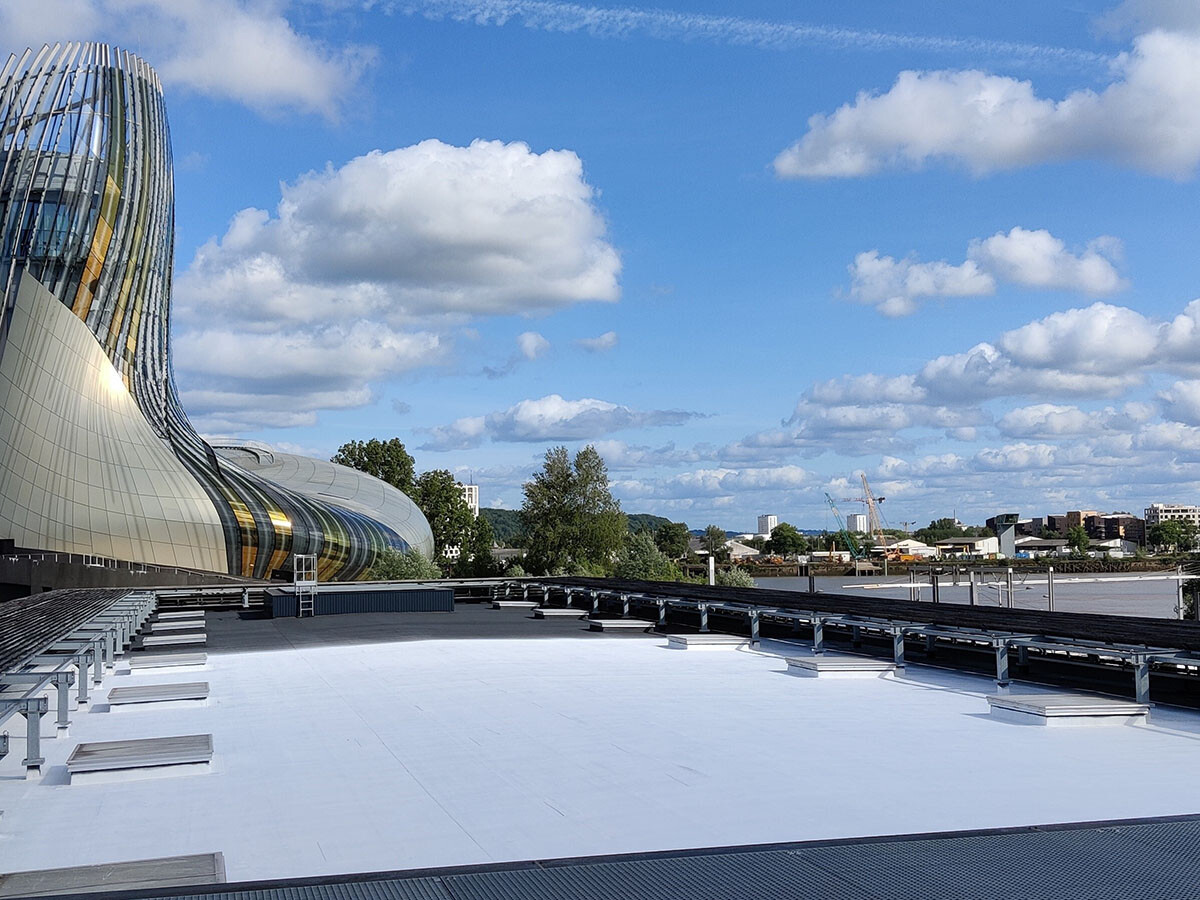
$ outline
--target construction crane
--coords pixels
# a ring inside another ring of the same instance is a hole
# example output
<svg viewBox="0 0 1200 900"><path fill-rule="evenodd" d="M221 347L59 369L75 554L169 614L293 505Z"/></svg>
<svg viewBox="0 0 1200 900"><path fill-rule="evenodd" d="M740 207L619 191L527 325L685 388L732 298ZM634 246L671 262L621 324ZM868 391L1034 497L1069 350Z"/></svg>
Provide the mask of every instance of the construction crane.
<svg viewBox="0 0 1200 900"><path fill-rule="evenodd" d="M853 559L857 562L863 559L863 554L847 528L843 518L839 511L833 498L826 492L825 497L839 527L839 530L845 540Z"/></svg>
<svg viewBox="0 0 1200 900"><path fill-rule="evenodd" d="M843 502L853 502L862 503L866 509L868 524L867 532L871 535L877 546L882 548L886 537L883 533L883 518L880 505L885 501L885 497L875 497L864 473L860 473L862 488L862 496L842 498Z"/></svg>
<svg viewBox="0 0 1200 900"><path fill-rule="evenodd" d="M877 546L884 547L884 540L882 514L879 505L885 501L885 497L874 497L864 472L860 474L863 490L864 501L867 508L868 520L868 529L874 538Z"/></svg>

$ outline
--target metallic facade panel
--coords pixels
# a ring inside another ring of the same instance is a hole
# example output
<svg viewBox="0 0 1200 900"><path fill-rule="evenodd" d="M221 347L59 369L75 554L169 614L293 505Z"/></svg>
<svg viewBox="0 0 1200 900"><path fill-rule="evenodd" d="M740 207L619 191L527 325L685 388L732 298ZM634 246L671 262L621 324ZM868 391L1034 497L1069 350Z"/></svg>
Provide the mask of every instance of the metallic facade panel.
<svg viewBox="0 0 1200 900"><path fill-rule="evenodd" d="M144 422L132 427L135 445L148 434L176 459L171 483L142 496L145 517L121 504L131 471L104 453L103 439L125 440L126 428L102 420L86 445L44 447L31 440L47 416L45 407L77 404L71 394L88 374L55 359L58 386L47 395L21 389L3 398L1 434L22 431L22 442L0 457L0 480L7 480L17 500L0 519L0 536L32 549L87 552L140 562L195 567L258 578L289 577L294 554L316 554L321 580L363 578L383 549L433 548L427 521L406 507L404 495L376 497L377 516L363 509L360 496L378 492L375 485L356 486L357 473L340 472L328 497L299 484L296 489L222 460L196 432L181 408L169 354L170 299L174 245L174 199L170 141L162 86L152 68L136 56L98 43L65 43L11 56L0 69L0 358L17 369L12 383L20 381L21 356L44 337L21 332L17 307L23 286L36 283L82 325L109 366L102 381L112 394L126 393ZM56 453L75 481L69 490L37 468ZM178 559L191 547L199 558L189 564ZM133 475L137 494L147 487L144 477ZM175 485L182 470L188 483Z"/></svg>

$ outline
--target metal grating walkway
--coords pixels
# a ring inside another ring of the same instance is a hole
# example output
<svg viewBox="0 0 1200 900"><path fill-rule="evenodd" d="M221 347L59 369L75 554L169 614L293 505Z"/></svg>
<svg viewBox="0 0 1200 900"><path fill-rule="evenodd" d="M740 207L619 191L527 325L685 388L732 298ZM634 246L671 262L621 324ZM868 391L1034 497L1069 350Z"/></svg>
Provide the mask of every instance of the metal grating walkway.
<svg viewBox="0 0 1200 900"><path fill-rule="evenodd" d="M833 900L837 898L874 898L894 900L1007 900L1014 898L1114 900L1200 900L1200 815L924 835L719 848L609 857L595 857L233 885L217 890L200 887L163 892L107 893L96 897L191 898L198 900L630 900Z"/></svg>

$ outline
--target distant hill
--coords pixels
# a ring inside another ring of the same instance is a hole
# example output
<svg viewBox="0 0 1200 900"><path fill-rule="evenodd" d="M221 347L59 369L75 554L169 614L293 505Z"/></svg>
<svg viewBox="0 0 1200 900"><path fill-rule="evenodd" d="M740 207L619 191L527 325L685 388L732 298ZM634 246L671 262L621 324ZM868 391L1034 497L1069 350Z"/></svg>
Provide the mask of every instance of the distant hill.
<svg viewBox="0 0 1200 900"><path fill-rule="evenodd" d="M628 524L630 532L636 532L646 530L653 532L665 524L669 524L670 520L666 518L650 514L627 514Z"/></svg>
<svg viewBox="0 0 1200 900"><path fill-rule="evenodd" d="M525 541L518 510L480 507L480 514L489 520L496 541L507 546L522 546ZM628 522L630 531L648 530L653 531L670 521L665 518L649 514L628 514Z"/></svg>
<svg viewBox="0 0 1200 900"><path fill-rule="evenodd" d="M488 520L492 527L495 541L506 546L520 546L524 544L524 537L518 511L505 509L480 507L480 514Z"/></svg>

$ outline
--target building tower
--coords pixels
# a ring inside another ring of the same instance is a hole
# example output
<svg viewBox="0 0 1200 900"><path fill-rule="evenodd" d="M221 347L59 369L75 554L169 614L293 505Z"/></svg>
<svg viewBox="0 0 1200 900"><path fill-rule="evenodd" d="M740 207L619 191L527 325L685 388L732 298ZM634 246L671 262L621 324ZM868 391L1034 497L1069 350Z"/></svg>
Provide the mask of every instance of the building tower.
<svg viewBox="0 0 1200 900"><path fill-rule="evenodd" d="M429 525L409 497L369 476L322 461L244 448L214 449L197 435L180 406L169 354L170 298L174 241L171 149L162 88L154 69L134 55L100 44L69 42L11 56L0 70L0 536L21 548L89 553L138 562L180 566L257 577L290 577L292 554L315 553L321 580L362 577L384 547L433 549Z"/></svg>

